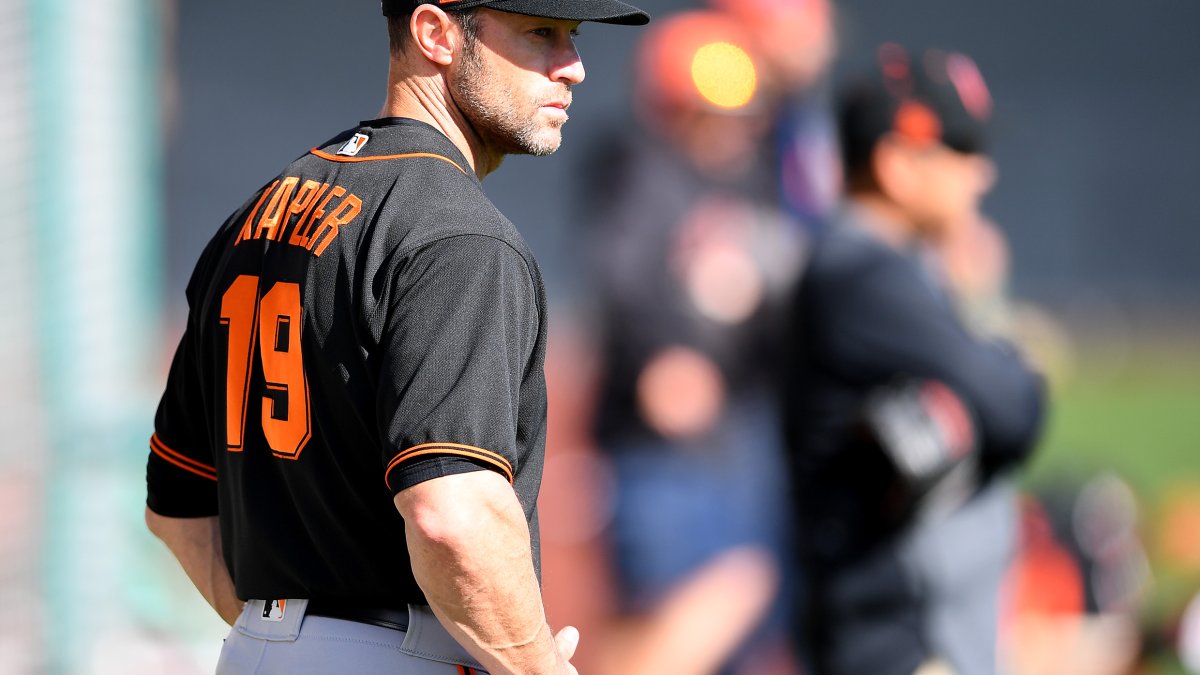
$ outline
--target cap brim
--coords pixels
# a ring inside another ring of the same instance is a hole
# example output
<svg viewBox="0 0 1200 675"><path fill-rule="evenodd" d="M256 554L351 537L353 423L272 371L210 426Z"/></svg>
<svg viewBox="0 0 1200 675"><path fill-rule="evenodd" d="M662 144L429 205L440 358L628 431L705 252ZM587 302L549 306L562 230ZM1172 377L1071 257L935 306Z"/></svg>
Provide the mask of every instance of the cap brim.
<svg viewBox="0 0 1200 675"><path fill-rule="evenodd" d="M637 8L617 0L488 0L480 3L470 3L506 12L556 19L584 21L625 25L646 25L650 20L649 14Z"/></svg>

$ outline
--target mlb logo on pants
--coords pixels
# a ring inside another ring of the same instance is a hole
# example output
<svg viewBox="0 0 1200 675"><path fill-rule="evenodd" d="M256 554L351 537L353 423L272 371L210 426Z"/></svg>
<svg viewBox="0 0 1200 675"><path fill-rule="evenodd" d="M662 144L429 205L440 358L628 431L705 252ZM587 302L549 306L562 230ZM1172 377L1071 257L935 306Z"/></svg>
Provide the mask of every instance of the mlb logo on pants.
<svg viewBox="0 0 1200 675"><path fill-rule="evenodd" d="M278 600L270 600L264 601L264 608L262 614L263 621L279 622L283 620L285 611L286 599L280 599Z"/></svg>

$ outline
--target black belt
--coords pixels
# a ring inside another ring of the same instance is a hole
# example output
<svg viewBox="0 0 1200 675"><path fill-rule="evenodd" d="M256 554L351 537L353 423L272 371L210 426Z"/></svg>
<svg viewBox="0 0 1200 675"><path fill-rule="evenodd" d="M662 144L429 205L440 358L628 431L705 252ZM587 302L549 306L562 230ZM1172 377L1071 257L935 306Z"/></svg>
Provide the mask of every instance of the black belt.
<svg viewBox="0 0 1200 675"><path fill-rule="evenodd" d="M355 605L345 605L324 601L310 600L306 610L308 615L353 621L382 627L400 631L407 631L409 614L407 608L400 609L363 607Z"/></svg>

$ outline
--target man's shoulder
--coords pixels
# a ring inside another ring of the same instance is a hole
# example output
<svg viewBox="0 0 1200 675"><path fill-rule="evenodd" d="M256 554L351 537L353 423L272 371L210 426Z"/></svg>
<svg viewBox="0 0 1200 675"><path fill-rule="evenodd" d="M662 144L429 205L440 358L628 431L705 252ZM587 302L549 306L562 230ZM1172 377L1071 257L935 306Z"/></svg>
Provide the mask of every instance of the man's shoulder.
<svg viewBox="0 0 1200 675"><path fill-rule="evenodd" d="M526 266L535 267L534 257L527 243L517 228L487 197L479 187L465 186L448 194L428 194L405 197L399 196L385 204L380 218L404 230L403 250L413 251L427 247L436 242L442 242L442 247L476 247L487 244L484 240L492 240L501 243L525 260Z"/></svg>
<svg viewBox="0 0 1200 675"><path fill-rule="evenodd" d="M904 256L858 227L851 221L843 218L832 223L815 241L805 274L810 280L827 284L859 284L881 275L885 276L904 270L909 264Z"/></svg>
<svg viewBox="0 0 1200 675"><path fill-rule="evenodd" d="M438 240L465 235L477 235L499 239L530 259L529 250L516 228L495 206L484 192L480 181L459 149L442 132L420 121L404 118L385 118L364 122L335 136L296 161L288 169L294 173L316 173L332 170L369 196L373 216L387 232L384 236L406 251L416 249Z"/></svg>

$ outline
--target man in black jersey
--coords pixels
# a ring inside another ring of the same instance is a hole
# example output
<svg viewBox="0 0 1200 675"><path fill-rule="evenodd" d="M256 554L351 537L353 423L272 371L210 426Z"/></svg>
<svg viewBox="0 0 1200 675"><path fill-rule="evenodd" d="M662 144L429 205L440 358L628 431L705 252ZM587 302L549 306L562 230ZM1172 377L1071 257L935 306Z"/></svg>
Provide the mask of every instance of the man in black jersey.
<svg viewBox="0 0 1200 675"><path fill-rule="evenodd" d="M573 87L585 78L573 36L581 20L644 25L648 15L616 0L383 0L392 45L387 97L381 117L343 132L296 160L234 212L206 247L187 287L190 314L157 414L148 465L147 524L169 547L203 596L233 626L217 672L296 673L571 673L577 631L551 632L540 600L536 501L544 457L546 304L538 267L519 233L486 198L479 183L509 153L551 154L560 142Z"/></svg>
<svg viewBox="0 0 1200 675"><path fill-rule="evenodd" d="M810 610L802 639L817 675L909 675L922 669L966 675L994 674L999 585L1015 540L1015 503L1003 475L1027 456L1037 436L1044 403L1042 381L1007 344L969 332L953 308L948 288L925 259L925 249L974 217L994 171L983 150L985 123L991 103L979 73L965 56L935 52L911 57L897 45L882 48L880 69L843 93L838 114L848 199L838 217L814 244L795 307L795 362L788 371L788 421L805 592Z"/></svg>

